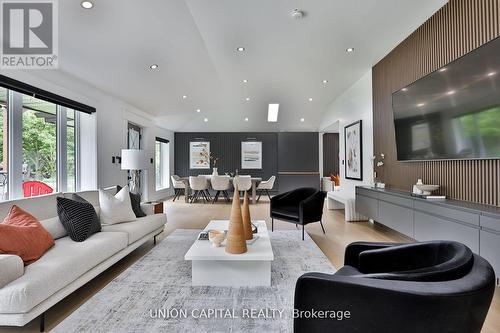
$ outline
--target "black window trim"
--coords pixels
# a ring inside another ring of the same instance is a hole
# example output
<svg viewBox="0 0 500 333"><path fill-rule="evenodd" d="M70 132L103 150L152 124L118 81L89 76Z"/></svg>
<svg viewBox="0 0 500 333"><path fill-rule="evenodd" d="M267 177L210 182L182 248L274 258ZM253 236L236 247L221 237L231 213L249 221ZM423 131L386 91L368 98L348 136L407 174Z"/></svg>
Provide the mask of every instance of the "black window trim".
<svg viewBox="0 0 500 333"><path fill-rule="evenodd" d="M47 91L22 82L0 74L0 87L15 91L27 95L32 96L39 99L65 107L89 114L95 113L96 109L93 107L87 105L67 98Z"/></svg>

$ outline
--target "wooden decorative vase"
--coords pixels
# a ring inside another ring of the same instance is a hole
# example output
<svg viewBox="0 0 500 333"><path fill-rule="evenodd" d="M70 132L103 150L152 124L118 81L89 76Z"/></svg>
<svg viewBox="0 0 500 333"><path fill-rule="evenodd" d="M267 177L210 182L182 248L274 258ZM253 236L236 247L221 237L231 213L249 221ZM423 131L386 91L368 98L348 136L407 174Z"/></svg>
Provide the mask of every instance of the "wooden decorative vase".
<svg viewBox="0 0 500 333"><path fill-rule="evenodd" d="M232 254L241 254L247 252L246 241L243 226L242 212L240 204L239 194L237 189L235 188L232 205L230 218L226 244L225 248L225 252Z"/></svg>
<svg viewBox="0 0 500 333"><path fill-rule="evenodd" d="M253 235L252 228L250 211L248 194L245 190L242 212L243 226L245 238L246 240L250 240L253 239Z"/></svg>

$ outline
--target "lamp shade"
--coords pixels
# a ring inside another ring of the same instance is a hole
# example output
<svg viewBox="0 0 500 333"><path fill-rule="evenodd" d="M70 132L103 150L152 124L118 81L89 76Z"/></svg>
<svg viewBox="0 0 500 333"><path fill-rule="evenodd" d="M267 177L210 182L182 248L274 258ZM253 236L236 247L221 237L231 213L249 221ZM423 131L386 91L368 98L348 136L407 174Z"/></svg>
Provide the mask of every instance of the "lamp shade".
<svg viewBox="0 0 500 333"><path fill-rule="evenodd" d="M150 152L146 150L134 149L122 149L121 154L121 170L147 170L150 163L150 160L152 156Z"/></svg>

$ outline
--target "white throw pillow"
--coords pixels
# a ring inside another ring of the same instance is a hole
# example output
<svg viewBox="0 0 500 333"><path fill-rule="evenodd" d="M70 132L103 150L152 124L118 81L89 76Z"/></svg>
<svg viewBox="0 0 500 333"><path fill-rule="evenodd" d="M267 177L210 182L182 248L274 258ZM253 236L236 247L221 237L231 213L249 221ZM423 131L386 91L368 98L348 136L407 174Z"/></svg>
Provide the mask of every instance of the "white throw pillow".
<svg viewBox="0 0 500 333"><path fill-rule="evenodd" d="M101 224L105 224L109 225L114 224L136 220L136 217L132 209L128 186L125 186L114 196L103 190L99 188L100 220Z"/></svg>

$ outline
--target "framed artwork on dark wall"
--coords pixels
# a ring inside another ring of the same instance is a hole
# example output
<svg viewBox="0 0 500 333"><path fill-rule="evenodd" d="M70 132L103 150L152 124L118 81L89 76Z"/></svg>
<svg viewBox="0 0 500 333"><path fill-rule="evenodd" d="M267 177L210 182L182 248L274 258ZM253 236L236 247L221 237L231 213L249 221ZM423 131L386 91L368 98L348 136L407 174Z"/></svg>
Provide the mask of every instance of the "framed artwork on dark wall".
<svg viewBox="0 0 500 333"><path fill-rule="evenodd" d="M346 126L345 125L344 132L345 154L345 178L355 180L362 180L363 176L362 145L362 120L360 120Z"/></svg>

